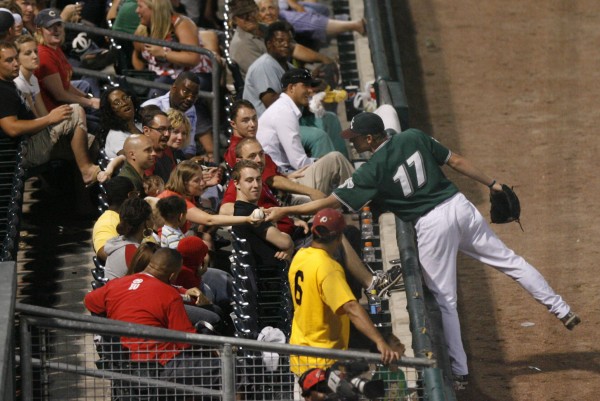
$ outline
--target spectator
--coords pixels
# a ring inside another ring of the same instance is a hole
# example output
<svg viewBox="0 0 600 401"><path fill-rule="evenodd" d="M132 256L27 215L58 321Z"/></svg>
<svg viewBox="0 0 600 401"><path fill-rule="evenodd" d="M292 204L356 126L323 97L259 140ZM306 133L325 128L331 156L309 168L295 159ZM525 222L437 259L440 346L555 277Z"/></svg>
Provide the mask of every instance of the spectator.
<svg viewBox="0 0 600 401"><path fill-rule="evenodd" d="M106 200L108 204L108 208L98 219L94 225L92 237L93 247L97 257L105 263L107 256L104 250L104 246L109 239L118 236L117 227L119 223L119 213L121 206L129 196L135 195L139 196L138 192L134 192L134 187L132 182L125 177L114 177L105 183L104 187L106 191Z"/></svg>
<svg viewBox="0 0 600 401"><path fill-rule="evenodd" d="M168 283L181 271L182 259L176 250L161 248L154 253L149 264L143 272L135 274L111 281L104 286L87 294L83 302L89 311L96 314L104 314L111 319L192 333L197 332L186 314L180 291ZM120 342L129 352L129 358L135 362L156 362L164 367L160 372L160 378L190 385L206 387L218 386L220 382L219 359L211 359L199 355L185 343L172 343L138 338L122 337Z"/></svg>
<svg viewBox="0 0 600 401"><path fill-rule="evenodd" d="M398 359L401 355L393 351L375 327L364 309L359 304L348 286L342 267L333 259L333 255L341 245L345 223L341 213L333 209L323 209L315 215L312 228L313 240L310 246L299 250L293 260L288 273L289 283L294 305L294 313L289 344L335 349L347 349L349 338L350 320L355 327L376 344L378 350L381 354L382 361L386 364ZM335 362L331 359L293 355L290 358L290 369L298 376L310 368L318 368L325 369Z"/></svg>
<svg viewBox="0 0 600 401"><path fill-rule="evenodd" d="M164 180L160 177L156 175L149 176L143 176L143 186L146 197L157 197L164 189L165 184Z"/></svg>
<svg viewBox="0 0 600 401"><path fill-rule="evenodd" d="M129 136L124 143L123 150L126 160L124 165L119 172L119 176L128 178L133 184L136 190L143 194L144 189L143 184L144 171L152 167L155 162L156 152L151 139L147 136L134 134Z"/></svg>
<svg viewBox="0 0 600 401"><path fill-rule="evenodd" d="M5 8L0 8L0 40L4 41L13 42L16 36L14 27L15 20L12 12Z"/></svg>
<svg viewBox="0 0 600 401"><path fill-rule="evenodd" d="M79 105L63 105L53 110L48 115L37 118L21 97L17 90L13 80L18 77L19 67L16 48L12 43L0 42L0 97L3 101L3 106L0 110L0 135L12 138L26 136L25 144L24 165L27 168L43 164L53 159L74 157L85 185L91 185L99 179L100 167L92 163L88 151L88 140L85 114Z"/></svg>
<svg viewBox="0 0 600 401"><path fill-rule="evenodd" d="M106 278L111 279L121 277L126 275L132 258L137 248L144 238L152 235L151 228L151 222L152 210L149 204L144 200L138 197L134 197L127 200L123 203L119 212L119 221L117 228L118 236L110 239L105 244L104 249L107 256L106 261L105 268Z"/></svg>
<svg viewBox="0 0 600 401"><path fill-rule="evenodd" d="M259 9L259 21L267 25L282 19L288 22L294 29L298 35L306 35L309 40L315 43L317 47L327 43L328 37L337 35L347 32L356 32L362 35L366 34L366 24L364 19L347 21L335 20L309 10L305 12L300 12L292 10L279 10L278 0L259 0L257 2Z"/></svg>
<svg viewBox="0 0 600 401"><path fill-rule="evenodd" d="M265 42L267 46L267 52L258 58L251 66L246 77L244 89L243 98L252 102L260 118L265 110L278 99L282 90L281 80L285 72L295 68L289 61L292 35L288 25L283 22L275 22L268 27L265 37ZM340 151L343 155L347 155L345 142L340 138L341 128L339 120L335 114L327 112L320 118L302 118L300 126L300 138L305 149L314 157L320 157L335 150ZM313 80L311 85L318 86L321 81ZM305 114L311 114L306 109ZM299 117L305 113L300 113Z"/></svg>
<svg viewBox="0 0 600 401"><path fill-rule="evenodd" d="M257 219L247 216L232 216L214 215L207 213L195 205L195 198L200 196L205 189L205 184L202 173L202 167L197 163L190 161L183 161L175 169L166 185L166 189L158 197L163 198L175 195L185 199L187 207L187 218L188 222L208 226L218 226L248 224L259 224L263 219Z"/></svg>
<svg viewBox="0 0 600 401"><path fill-rule="evenodd" d="M73 72L71 66L61 48L64 37L64 30L63 23L58 10L50 8L42 10L35 18L36 36L40 60L40 65L35 74L40 83L42 97L47 110L50 111L62 104L76 103L84 107L95 109L100 108L100 99L92 97L73 86L71 79Z"/></svg>
<svg viewBox="0 0 600 401"><path fill-rule="evenodd" d="M314 82L309 72L302 69L292 69L284 74L281 80L284 91L276 102L260 117L258 130L256 136L266 153L269 154L281 172L290 173L308 166L303 172L304 176L300 179L300 183L319 190L326 194L330 194L334 188L350 177L354 169L347 159L339 152L331 152L317 160L308 157L301 143L299 121L300 111L299 107L308 106L308 87Z"/></svg>
<svg viewBox="0 0 600 401"><path fill-rule="evenodd" d="M160 245L154 242L142 242L137 248L131 259L131 260L127 267L127 271L126 275L130 275L142 272L149 264L153 254L159 249L160 249Z"/></svg>
<svg viewBox="0 0 600 401"><path fill-rule="evenodd" d="M177 249L179 242L184 236L181 227L185 226L187 212L185 200L178 196L171 196L161 199L156 203L161 216L165 223L162 228L160 236L160 243L161 247L167 247L173 249Z"/></svg>
<svg viewBox="0 0 600 401"><path fill-rule="evenodd" d="M303 169L293 172L286 176L278 171L276 165L273 161L270 156L266 154L259 142L246 152L242 146L237 152L237 147L241 140L245 138L256 138L258 123L256 112L251 103L245 100L240 100L235 102L231 108L231 117L230 122L232 129L232 135L230 138L230 144L224 156L224 158L232 168L240 159L250 158L261 165L263 185L267 185L273 190L281 191L292 194L291 204L296 204L304 202L310 199L315 200L325 196L322 192L314 188L305 185L299 182L303 176Z"/></svg>
<svg viewBox="0 0 600 401"><path fill-rule="evenodd" d="M189 141L190 130L191 126L187 117L180 111L172 108L168 110L167 115L171 128L167 142L163 151L163 155L158 159L154 169L154 174L161 177L164 181L168 181L170 175L178 163L186 159L182 150Z"/></svg>
<svg viewBox="0 0 600 401"><path fill-rule="evenodd" d="M294 251L294 244L289 234L280 231L275 225L268 223L262 223L256 226L237 226L232 229L239 237L247 240L252 250L252 255L256 266L280 266L279 261L283 260L291 261ZM262 189L262 183L260 167L257 163L249 160L240 160L234 168L231 177L233 185L237 188L237 195L234 208L234 216L249 216L259 209L258 202ZM304 230L308 234L308 227L305 222Z"/></svg>
<svg viewBox="0 0 600 401"><path fill-rule="evenodd" d="M145 44L135 42L132 57L132 63L135 69L140 70L146 68L156 73L158 82L171 83L185 70L195 74L198 78L198 87L195 92L196 96L198 89L212 91L212 62L210 57L204 54L187 51L173 51L168 47ZM175 13L170 0L140 0L138 4L137 12L140 18L140 25L136 31L136 35L176 42L193 46L204 47L197 27L191 19ZM211 115L203 101L195 102L199 119L193 122L195 130L204 149L211 156L213 151ZM179 109L184 112L188 109ZM196 140L195 134L192 138Z"/></svg>
<svg viewBox="0 0 600 401"><path fill-rule="evenodd" d="M300 388L298 392L300 392L305 401L326 401L332 392L327 383L327 376L325 370L317 368L312 368L303 373L298 380L298 384Z"/></svg>
<svg viewBox="0 0 600 401"><path fill-rule="evenodd" d="M241 0L234 3L230 10L231 20L236 28L229 48L231 58L236 62L239 68L244 79L251 64L262 55L266 53L267 49L264 41L264 37L266 32L266 26L258 23L258 8L253 0ZM330 64L335 61L325 55L315 51L300 44L292 43L292 56L299 61L307 63L317 63Z"/></svg>
<svg viewBox="0 0 600 401"><path fill-rule="evenodd" d="M15 4L20 8L22 19L23 26L28 33L32 35L36 32L34 20L35 16L34 3L32 0L14 0L14 4Z"/></svg>
<svg viewBox="0 0 600 401"><path fill-rule="evenodd" d="M182 150L187 157L191 157L196 155L196 147L195 143L196 133L204 131L197 131L197 127L205 124L207 120L203 122L198 121L199 117L204 119L208 115L199 116L194 105L197 101L200 81L196 75L190 72L182 72L173 83L169 92L161 96L145 101L142 106L155 105L159 107L162 111L166 113L171 109L175 109L184 112L190 123L190 143Z"/></svg>
<svg viewBox="0 0 600 401"><path fill-rule="evenodd" d="M198 287L205 294L212 298L212 293L209 288L204 285L202 281L202 277L208 270L204 263L204 261L208 253L208 246L198 237L194 236L182 237L178 244L177 249L182 256L183 260L183 265L182 270L176 279L175 284L186 288Z"/></svg>
<svg viewBox="0 0 600 401"><path fill-rule="evenodd" d="M171 126L166 113L160 109L155 107L150 108L148 107L143 107L141 111L142 127L143 134L152 140L154 150L158 158L162 158L170 136ZM147 171L150 176L154 173L154 166L152 166L151 171Z"/></svg>
<svg viewBox="0 0 600 401"><path fill-rule="evenodd" d="M123 145L127 137L132 134L142 134L140 119L136 103L135 98L128 90L120 87L112 87L104 91L100 99L100 118L102 127L108 131L105 143L105 150L106 156L112 159L123 149Z"/></svg>
<svg viewBox="0 0 600 401"><path fill-rule="evenodd" d="M29 107L34 113L36 117L43 117L48 114L41 96L39 82L33 72L39 67L38 49L36 40L30 35L26 34L21 36L15 40L15 45L17 49L19 64L20 64L19 75L14 81L18 89L24 97Z"/></svg>

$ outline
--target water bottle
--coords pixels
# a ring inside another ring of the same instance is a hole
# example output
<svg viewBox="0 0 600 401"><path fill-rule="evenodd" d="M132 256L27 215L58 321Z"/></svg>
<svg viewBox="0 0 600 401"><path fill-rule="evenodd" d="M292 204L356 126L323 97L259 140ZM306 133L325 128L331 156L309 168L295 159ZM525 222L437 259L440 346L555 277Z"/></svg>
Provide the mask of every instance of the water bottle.
<svg viewBox="0 0 600 401"><path fill-rule="evenodd" d="M375 250L372 242L366 242L364 247L363 250L363 258L364 262L375 262L376 260L375 254Z"/></svg>
<svg viewBox="0 0 600 401"><path fill-rule="evenodd" d="M364 219L361 224L361 235L362 239L368 239L373 238L374 235L372 221L369 219Z"/></svg>
<svg viewBox="0 0 600 401"><path fill-rule="evenodd" d="M366 206L362 208L361 216L360 214L361 221L363 221L366 219L368 219L372 221L372 214L369 206Z"/></svg>
<svg viewBox="0 0 600 401"><path fill-rule="evenodd" d="M381 299L377 294L377 291L373 288L368 296L369 313L373 315L381 313L382 310Z"/></svg>

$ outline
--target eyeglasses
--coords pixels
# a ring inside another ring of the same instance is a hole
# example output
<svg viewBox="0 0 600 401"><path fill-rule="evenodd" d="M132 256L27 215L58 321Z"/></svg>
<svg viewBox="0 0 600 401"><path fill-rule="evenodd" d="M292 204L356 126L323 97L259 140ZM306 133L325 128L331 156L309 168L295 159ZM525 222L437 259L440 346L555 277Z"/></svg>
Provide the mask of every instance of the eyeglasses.
<svg viewBox="0 0 600 401"><path fill-rule="evenodd" d="M148 126L149 128L157 131L161 133L162 134L166 133L164 132L169 132L173 130L173 128L171 127L159 127L155 128L155 127Z"/></svg>
<svg viewBox="0 0 600 401"><path fill-rule="evenodd" d="M127 95L125 97L124 95L121 99L117 99L110 104L114 105L112 106L119 107L127 103L131 100L131 96Z"/></svg>

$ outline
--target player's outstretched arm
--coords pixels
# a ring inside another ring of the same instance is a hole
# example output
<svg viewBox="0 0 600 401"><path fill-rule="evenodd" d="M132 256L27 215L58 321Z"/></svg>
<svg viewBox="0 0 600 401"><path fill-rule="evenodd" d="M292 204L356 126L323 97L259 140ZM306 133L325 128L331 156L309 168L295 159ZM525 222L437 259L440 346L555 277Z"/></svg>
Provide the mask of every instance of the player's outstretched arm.
<svg viewBox="0 0 600 401"><path fill-rule="evenodd" d="M449 166L458 172L482 184L489 187L495 181L488 176L484 173L469 160L462 156L456 153L452 152L451 156L447 163ZM501 190L500 184L494 183L490 189L497 190Z"/></svg>
<svg viewBox="0 0 600 401"><path fill-rule="evenodd" d="M313 215L320 210L326 208L340 208L341 204L335 196L331 195L323 199L320 199L303 204L294 206L269 208L264 210L267 215L266 221L277 221L286 215Z"/></svg>

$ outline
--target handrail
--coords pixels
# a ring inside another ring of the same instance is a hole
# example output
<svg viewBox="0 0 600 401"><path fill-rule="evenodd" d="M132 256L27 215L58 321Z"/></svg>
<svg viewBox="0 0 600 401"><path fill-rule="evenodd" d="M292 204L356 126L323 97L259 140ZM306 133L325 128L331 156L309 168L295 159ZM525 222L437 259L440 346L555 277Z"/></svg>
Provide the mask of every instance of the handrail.
<svg viewBox="0 0 600 401"><path fill-rule="evenodd" d="M221 66L218 62L214 54L209 50L200 47L135 35L127 33L80 24L66 22L64 25L66 29L110 37L135 42L145 43L167 47L177 50L189 51L206 55L211 59L212 69L212 92L199 91L199 97L208 99L212 99L213 147L213 157L215 162L219 164L219 144L220 120L219 115L221 91L220 86ZM129 82L139 84L130 79L125 79ZM103 73L102 78L108 75ZM163 88L157 85L156 88Z"/></svg>
<svg viewBox="0 0 600 401"><path fill-rule="evenodd" d="M359 358L371 361L380 361L381 354L358 351L326 349L313 347L271 343L260 341L230 337L188 333L132 323L127 323L99 317L85 315L25 304L17 303L16 309L28 322L38 326L69 329L73 331L92 332L100 334L126 336L137 336L156 340L185 342L198 345L221 345L226 344L250 350L288 353L337 359L352 358ZM436 359L402 357L398 364L423 367L436 367Z"/></svg>
<svg viewBox="0 0 600 401"><path fill-rule="evenodd" d="M12 261L10 262L0 262L0 323L0 362L0 394L3 400L12 400L14 395L14 379L13 375L14 367L14 323L15 300L16 286L16 262Z"/></svg>

